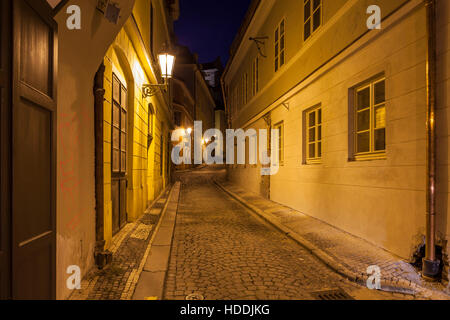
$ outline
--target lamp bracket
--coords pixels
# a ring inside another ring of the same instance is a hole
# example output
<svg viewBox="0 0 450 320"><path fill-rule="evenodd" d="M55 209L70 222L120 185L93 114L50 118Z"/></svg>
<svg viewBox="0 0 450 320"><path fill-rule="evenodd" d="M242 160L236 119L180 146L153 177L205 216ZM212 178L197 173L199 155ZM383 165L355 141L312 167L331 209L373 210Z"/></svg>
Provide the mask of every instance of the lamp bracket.
<svg viewBox="0 0 450 320"><path fill-rule="evenodd" d="M269 39L268 35L263 37L250 37L249 39L250 41L254 41L257 47L258 51L262 57L266 58L268 57L264 54L261 46L265 46L265 40Z"/></svg>
<svg viewBox="0 0 450 320"><path fill-rule="evenodd" d="M157 94L159 91L168 87L168 84L144 84L142 87L142 92L143 98L146 98L151 97Z"/></svg>
<svg viewBox="0 0 450 320"><path fill-rule="evenodd" d="M282 105L289 111L290 110L290 106L288 102L283 102Z"/></svg>

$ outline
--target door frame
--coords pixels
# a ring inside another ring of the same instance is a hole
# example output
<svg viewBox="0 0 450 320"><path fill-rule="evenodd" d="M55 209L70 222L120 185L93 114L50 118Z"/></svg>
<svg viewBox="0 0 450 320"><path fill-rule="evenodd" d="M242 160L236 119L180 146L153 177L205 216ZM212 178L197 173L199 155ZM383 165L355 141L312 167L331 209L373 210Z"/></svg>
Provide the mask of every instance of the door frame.
<svg viewBox="0 0 450 320"><path fill-rule="evenodd" d="M10 299L12 291L11 272L11 182L11 120L11 104L12 60L12 42L11 38L12 32L12 0L2 0L0 4L2 17L1 18L2 25L0 27L0 39L2 51L0 54L0 87L4 88L1 94L0 99L4 99L0 103L0 207L0 299Z"/></svg>

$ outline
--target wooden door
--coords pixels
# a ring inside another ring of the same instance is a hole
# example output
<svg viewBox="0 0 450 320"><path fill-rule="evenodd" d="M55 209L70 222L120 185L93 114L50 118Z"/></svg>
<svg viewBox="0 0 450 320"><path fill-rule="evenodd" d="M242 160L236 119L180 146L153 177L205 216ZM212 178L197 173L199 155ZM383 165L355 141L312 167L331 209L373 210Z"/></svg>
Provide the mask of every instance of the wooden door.
<svg viewBox="0 0 450 320"><path fill-rule="evenodd" d="M55 299L56 205L56 86L57 56L57 25L52 17L52 11L45 0L13 0L13 83L12 135L12 299Z"/></svg>
<svg viewBox="0 0 450 320"><path fill-rule="evenodd" d="M0 166L0 299L6 299L10 298L11 292L11 257L10 253L11 249L10 239L11 235L10 220L10 187L11 183L10 154L11 100L11 90L10 86L11 82L11 19L11 1L2 0L0 3L0 157L1 161Z"/></svg>
<svg viewBox="0 0 450 320"><path fill-rule="evenodd" d="M127 89L117 76L113 74L112 125L112 153L111 158L112 167L112 224L113 234L115 234L127 223L127 207L126 203L127 199L127 166L128 112L128 100Z"/></svg>

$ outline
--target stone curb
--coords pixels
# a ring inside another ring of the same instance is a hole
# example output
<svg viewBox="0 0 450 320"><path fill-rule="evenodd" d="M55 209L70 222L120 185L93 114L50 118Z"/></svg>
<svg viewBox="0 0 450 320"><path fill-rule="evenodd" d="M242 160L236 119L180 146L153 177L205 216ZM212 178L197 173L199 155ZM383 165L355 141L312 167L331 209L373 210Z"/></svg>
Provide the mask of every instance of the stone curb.
<svg viewBox="0 0 450 320"><path fill-rule="evenodd" d="M308 250L308 251L334 271L345 278L361 285L366 286L368 275L364 273L357 273L343 265L329 254L281 223L276 218L253 205L238 195L227 189L217 181L213 182L228 195L236 200L242 205L280 231ZM382 291L414 295L420 294L430 299L443 300L449 300L450 296L440 292L437 292L411 282L409 280L401 278L397 278L385 279L387 278L381 280L381 291Z"/></svg>
<svg viewBox="0 0 450 320"><path fill-rule="evenodd" d="M181 184L176 181L170 191L158 224L149 243L145 254L142 260L139 270L139 278L136 282L135 286L132 291L132 295L131 299L136 300L153 300L162 299L163 295L165 279L169 264L170 252L172 246L173 236L175 228L176 216L181 188ZM151 260L155 255L159 261ZM176 198L172 199L173 195Z"/></svg>

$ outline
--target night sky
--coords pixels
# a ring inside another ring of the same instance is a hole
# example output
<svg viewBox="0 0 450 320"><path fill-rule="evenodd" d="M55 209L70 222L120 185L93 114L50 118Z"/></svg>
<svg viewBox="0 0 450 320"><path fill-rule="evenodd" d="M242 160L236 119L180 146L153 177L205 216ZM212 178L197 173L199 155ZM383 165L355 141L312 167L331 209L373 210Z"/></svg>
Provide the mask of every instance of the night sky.
<svg viewBox="0 0 450 320"><path fill-rule="evenodd" d="M180 19L175 22L175 31L178 38L178 42L182 45L188 46L193 53L198 53L200 63L210 62L221 56L223 64L226 64L229 57L229 49L234 38L241 24L251 0L229 0L225 1L209 0L180 0L181 12Z"/></svg>

